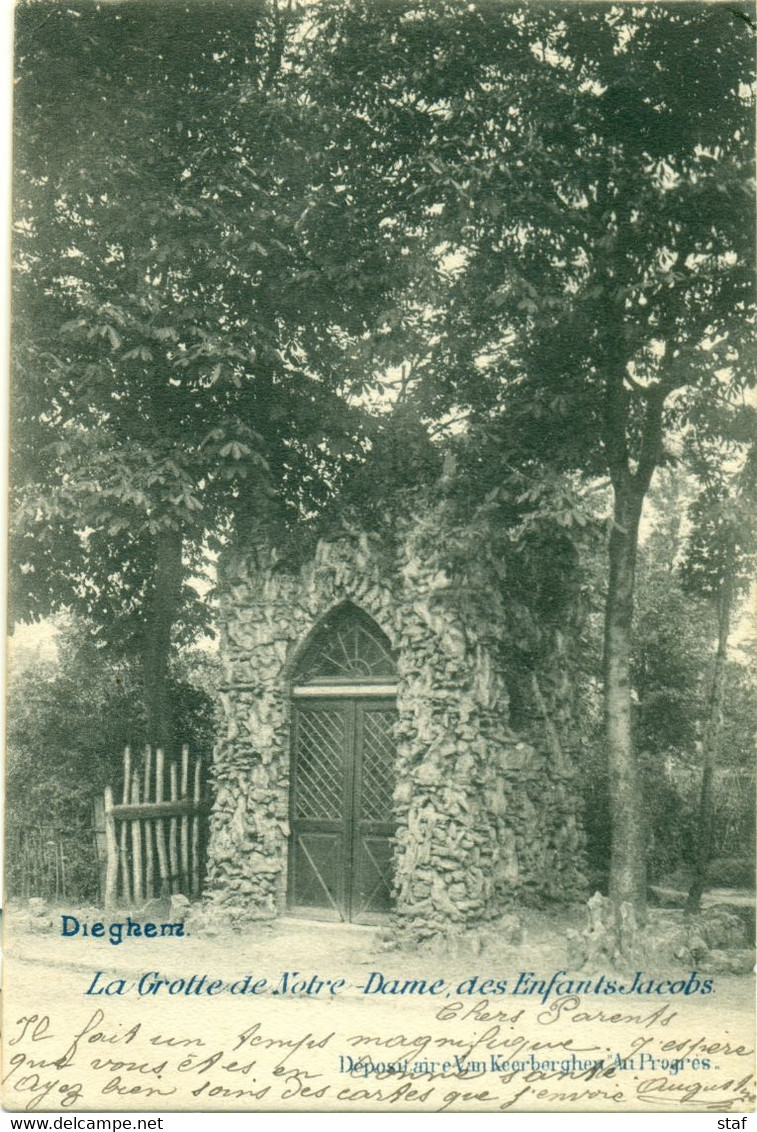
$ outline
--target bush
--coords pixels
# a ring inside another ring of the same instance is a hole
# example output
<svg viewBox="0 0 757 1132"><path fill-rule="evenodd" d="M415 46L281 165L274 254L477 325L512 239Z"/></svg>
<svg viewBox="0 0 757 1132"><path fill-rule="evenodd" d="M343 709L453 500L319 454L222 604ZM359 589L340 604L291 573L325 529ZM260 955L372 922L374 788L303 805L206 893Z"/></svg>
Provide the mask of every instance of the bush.
<svg viewBox="0 0 757 1132"><path fill-rule="evenodd" d="M754 891L755 883L755 872L753 859L747 857L723 857L712 860L707 871L707 879L709 884L714 887L731 888L746 888Z"/></svg>

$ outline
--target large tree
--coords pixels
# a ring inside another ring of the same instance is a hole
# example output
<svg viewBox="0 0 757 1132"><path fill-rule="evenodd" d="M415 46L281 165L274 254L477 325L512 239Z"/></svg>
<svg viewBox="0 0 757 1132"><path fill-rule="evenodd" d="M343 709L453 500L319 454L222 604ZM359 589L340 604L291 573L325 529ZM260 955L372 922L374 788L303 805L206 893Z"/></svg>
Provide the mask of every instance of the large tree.
<svg viewBox="0 0 757 1132"><path fill-rule="evenodd" d="M123 538L127 544L102 553L100 577L133 595L138 617L179 603L152 600L157 579L176 577L176 523L196 548L234 500L258 513L271 492L294 514L310 513L337 484L346 451L355 462L371 444L348 405L370 393L438 433L464 426L501 470L502 486L544 470L608 478L612 489L604 654L605 733L613 816L611 892L616 899L644 903L643 817L631 725L630 646L639 521L654 470L669 457L665 443L707 404L730 401L747 380L743 341L752 286L751 118L752 48L749 13L719 5L504 5L456 0L397 0L367 8L357 0L325 0L304 10L295 34L275 8L191 5L176 47L162 9L133 4L82 10L54 9L68 36L64 51L42 25L30 39L30 74L55 62L65 73L37 83L22 115L50 125L21 146L22 222L50 264L26 263L43 311L28 293L20 306L35 329L23 383L36 399L25 416L41 425L55 424L55 442L44 454L68 515L50 515L37 492L23 510L33 544L23 577L41 579L85 543ZM90 521L81 500L112 500L110 448L135 479L118 498L119 514ZM145 529L153 566L128 582L133 539ZM61 175L52 153L52 134L75 139ZM89 567L84 584L92 603L109 591ZM131 436L143 419L160 433L135 448ZM63 531L56 546L33 538L38 515L43 529ZM91 453L66 472L71 444ZM157 545L164 541L174 548L158 569ZM233 485L245 468L255 491ZM98 476L76 475L93 460ZM119 421L130 421L119 450Z"/></svg>
<svg viewBox="0 0 757 1132"><path fill-rule="evenodd" d="M202 570L207 549L233 522L267 523L275 531L315 508L333 486L341 464L361 448L361 416L340 398L342 340L364 333L369 312L386 281L391 246L366 239L365 219L340 190L338 156L328 146L330 120L339 108L302 98L294 56L298 17L289 3L194 3L182 8L130 0L119 5L26 3L17 12L15 377L13 402L14 614L41 617L62 606L85 611L109 645L141 654L151 739L169 747L174 736L166 675L172 640L207 628L207 605L188 582Z"/></svg>
<svg viewBox="0 0 757 1132"><path fill-rule="evenodd" d="M609 532L604 645L605 740L612 810L611 895L644 910L645 848L643 810L631 721L631 636L639 524L654 470L672 456L666 448L694 414L737 399L751 378L746 348L753 283L753 203L751 194L753 47L749 13L717 5L508 5L443 3L387 4L365 21L362 4L344 2L319 6L323 42L331 49L332 83L366 133L360 159L371 162L375 179L393 187L393 210L384 220L413 266L412 286L397 297L374 336L414 342L411 385L426 420L462 418L488 442L496 438L503 480L514 467L561 469L609 479L614 500Z"/></svg>

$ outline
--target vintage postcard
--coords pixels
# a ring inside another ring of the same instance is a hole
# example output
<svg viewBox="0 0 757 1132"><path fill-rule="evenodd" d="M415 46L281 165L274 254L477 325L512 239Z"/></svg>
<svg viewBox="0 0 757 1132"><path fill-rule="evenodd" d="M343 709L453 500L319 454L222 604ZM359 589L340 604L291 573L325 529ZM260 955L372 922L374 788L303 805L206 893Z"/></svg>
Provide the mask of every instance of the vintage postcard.
<svg viewBox="0 0 757 1132"><path fill-rule="evenodd" d="M2 1105L12 1113L130 1112L714 1113L726 1128L754 1109L754 573L757 464L754 383L754 6L747 4L508 3L503 0L113 0L20 0L15 11L15 64L8 698Z"/></svg>

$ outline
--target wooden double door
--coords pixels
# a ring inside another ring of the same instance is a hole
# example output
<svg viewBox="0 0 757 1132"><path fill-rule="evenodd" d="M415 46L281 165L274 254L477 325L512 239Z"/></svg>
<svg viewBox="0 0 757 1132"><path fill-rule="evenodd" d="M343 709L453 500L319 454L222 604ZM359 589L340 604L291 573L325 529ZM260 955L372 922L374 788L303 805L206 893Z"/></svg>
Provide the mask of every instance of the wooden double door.
<svg viewBox="0 0 757 1132"><path fill-rule="evenodd" d="M290 908L316 917L358 922L372 922L392 906L395 762L394 724L397 718L394 700L346 696L332 699L308 698L294 700L288 901Z"/></svg>

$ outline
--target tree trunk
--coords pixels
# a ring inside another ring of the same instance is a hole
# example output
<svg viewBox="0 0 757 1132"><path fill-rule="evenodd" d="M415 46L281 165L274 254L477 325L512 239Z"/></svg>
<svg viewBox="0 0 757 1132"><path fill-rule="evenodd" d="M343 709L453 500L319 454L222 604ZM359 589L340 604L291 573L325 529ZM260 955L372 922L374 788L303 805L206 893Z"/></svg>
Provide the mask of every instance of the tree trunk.
<svg viewBox="0 0 757 1132"><path fill-rule="evenodd" d="M643 921L646 904L646 870L643 808L639 775L632 735L630 666L634 587L639 523L644 494L628 475L614 484L614 516L609 550L610 566L605 618L604 661L604 688L605 734L608 759L610 802L612 828L610 874L610 897L617 904L630 901Z"/></svg>
<svg viewBox="0 0 757 1132"><path fill-rule="evenodd" d="M732 600L732 588L727 580L723 585L718 596L718 642L710 691L702 754L702 776L695 845L693 879L689 890L686 907L687 914L694 915L698 913L705 886L707 868L711 859L713 823L712 787L722 721L722 707Z"/></svg>
<svg viewBox="0 0 757 1132"><path fill-rule="evenodd" d="M146 619L142 653L144 692L148 743L155 747L160 747L169 755L174 753L175 743L173 708L168 686L168 672L172 630L178 610L181 595L182 577L182 536L180 531L164 530L156 536L156 555L152 591L146 604Z"/></svg>

